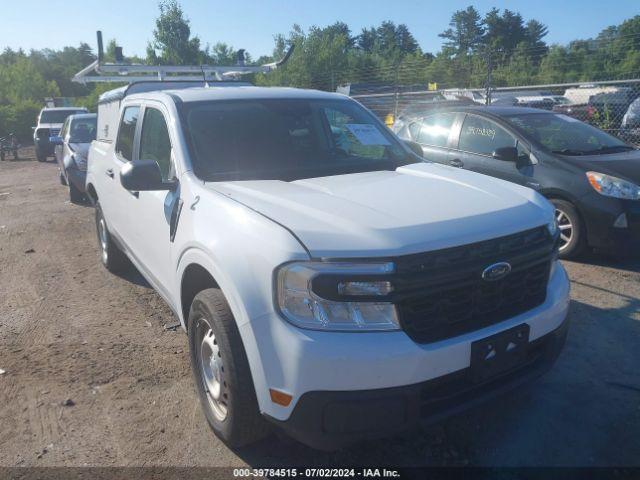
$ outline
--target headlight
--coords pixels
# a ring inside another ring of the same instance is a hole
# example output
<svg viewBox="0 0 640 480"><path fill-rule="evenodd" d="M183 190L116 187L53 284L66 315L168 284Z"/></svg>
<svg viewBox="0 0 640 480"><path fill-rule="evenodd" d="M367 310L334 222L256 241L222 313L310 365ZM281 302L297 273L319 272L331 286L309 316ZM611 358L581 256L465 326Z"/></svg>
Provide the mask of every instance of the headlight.
<svg viewBox="0 0 640 480"><path fill-rule="evenodd" d="M588 171L586 175L591 186L599 193L606 196L617 198L635 200L640 199L640 187L628 181L616 177L601 173Z"/></svg>
<svg viewBox="0 0 640 480"><path fill-rule="evenodd" d="M302 328L331 331L375 331L399 329L398 317L395 306L389 301L389 295L393 290L393 286L385 277L394 271L394 263L304 262L295 262L283 266L278 270L276 283L278 308L284 318L291 323Z"/></svg>

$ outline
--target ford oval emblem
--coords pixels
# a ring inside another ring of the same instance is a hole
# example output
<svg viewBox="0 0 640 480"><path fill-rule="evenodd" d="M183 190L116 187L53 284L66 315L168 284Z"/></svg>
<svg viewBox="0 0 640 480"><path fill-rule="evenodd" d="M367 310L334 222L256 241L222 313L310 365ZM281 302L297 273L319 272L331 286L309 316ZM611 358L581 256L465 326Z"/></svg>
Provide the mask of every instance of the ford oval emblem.
<svg viewBox="0 0 640 480"><path fill-rule="evenodd" d="M482 274L482 278L486 281L495 281L503 278L511 272L511 265L506 262L498 262L487 267L483 270Z"/></svg>

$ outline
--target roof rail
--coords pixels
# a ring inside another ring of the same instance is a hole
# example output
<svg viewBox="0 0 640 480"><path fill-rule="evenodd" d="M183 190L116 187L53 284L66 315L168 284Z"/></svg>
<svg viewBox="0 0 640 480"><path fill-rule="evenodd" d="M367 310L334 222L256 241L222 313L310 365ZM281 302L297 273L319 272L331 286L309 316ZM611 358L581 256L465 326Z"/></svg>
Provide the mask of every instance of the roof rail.
<svg viewBox="0 0 640 480"><path fill-rule="evenodd" d="M233 80L245 75L253 73L267 73L278 68L288 61L294 49L294 44L290 47L283 58L275 62L256 66L246 66L244 60L244 50L238 50L238 61L236 65L230 66L201 65L183 66L128 64L124 62L121 47L116 47L116 63L103 63L104 55L101 31L97 31L98 59L74 75L72 81L83 84L105 82L126 82L130 83L145 81L188 81L192 80L209 81L216 81Z"/></svg>

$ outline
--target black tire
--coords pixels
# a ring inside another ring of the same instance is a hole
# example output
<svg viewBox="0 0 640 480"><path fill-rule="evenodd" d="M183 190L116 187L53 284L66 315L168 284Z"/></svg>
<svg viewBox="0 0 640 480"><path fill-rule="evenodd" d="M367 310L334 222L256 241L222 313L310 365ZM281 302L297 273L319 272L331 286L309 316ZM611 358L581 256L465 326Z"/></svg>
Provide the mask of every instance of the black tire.
<svg viewBox="0 0 640 480"><path fill-rule="evenodd" d="M188 321L188 331L191 366L201 404L208 422L216 435L230 447L241 447L255 442L266 436L269 432L268 423L260 415L250 369L244 348L234 317L224 296L219 289L211 288L202 291L196 295L191 306ZM212 359L206 362L208 369L204 367L203 358ZM218 399L213 398L217 389Z"/></svg>
<svg viewBox="0 0 640 480"><path fill-rule="evenodd" d="M5 152L2 150L0 150L0 161L4 161L5 159Z"/></svg>
<svg viewBox="0 0 640 480"><path fill-rule="evenodd" d="M131 265L127 257L118 247L113 241L110 234L99 203L96 201L95 211L96 228L101 261L107 270L113 273L118 273L126 271Z"/></svg>
<svg viewBox="0 0 640 480"><path fill-rule="evenodd" d="M47 158L47 157L39 152L36 151L36 157L38 162L46 162Z"/></svg>
<svg viewBox="0 0 640 480"><path fill-rule="evenodd" d="M574 205L567 201L559 199L550 199L556 209L556 217L558 220L560 232L560 246L559 257L562 259L568 259L577 257L583 252L586 246L586 237L584 225L582 219Z"/></svg>
<svg viewBox="0 0 640 480"><path fill-rule="evenodd" d="M74 204L81 204L85 203L85 195L72 183L74 182L68 182L69 190L69 194L70 202Z"/></svg>

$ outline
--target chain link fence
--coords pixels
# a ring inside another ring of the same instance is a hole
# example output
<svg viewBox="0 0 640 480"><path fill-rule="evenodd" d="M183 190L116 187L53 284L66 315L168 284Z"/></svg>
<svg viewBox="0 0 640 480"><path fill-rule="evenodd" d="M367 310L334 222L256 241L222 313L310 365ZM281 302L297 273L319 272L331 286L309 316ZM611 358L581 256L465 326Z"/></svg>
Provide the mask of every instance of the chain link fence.
<svg viewBox="0 0 640 480"><path fill-rule="evenodd" d="M484 105L528 107L551 111L572 117L601 129L631 144L640 145L640 79L601 81L590 83L572 83L545 85L536 85L487 89L472 89L458 88L438 89L417 85L380 85L361 83L342 85L337 88L338 92L348 95L362 103L391 127L397 118L426 114L431 110L449 105Z"/></svg>

